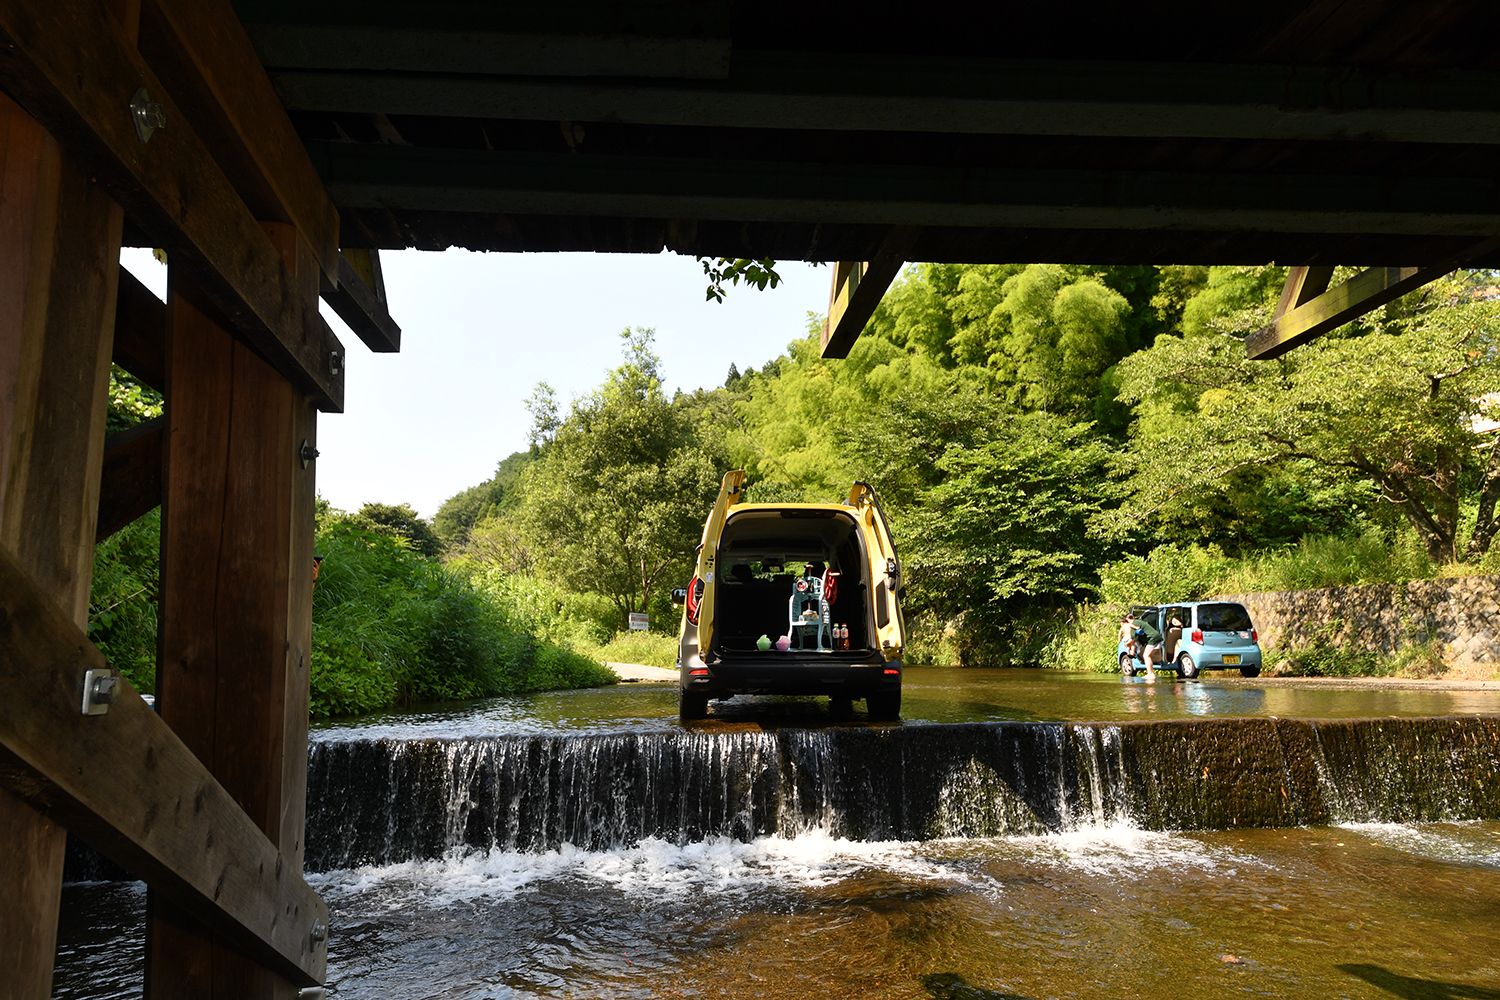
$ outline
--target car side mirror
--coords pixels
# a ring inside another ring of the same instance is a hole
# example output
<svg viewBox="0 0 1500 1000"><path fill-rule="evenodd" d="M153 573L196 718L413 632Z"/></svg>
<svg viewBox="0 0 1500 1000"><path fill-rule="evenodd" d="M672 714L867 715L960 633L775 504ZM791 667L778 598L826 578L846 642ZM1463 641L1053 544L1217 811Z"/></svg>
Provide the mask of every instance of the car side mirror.
<svg viewBox="0 0 1500 1000"><path fill-rule="evenodd" d="M687 590L683 588L676 588L671 591L671 602L674 607L680 607L685 604L687 597Z"/></svg>

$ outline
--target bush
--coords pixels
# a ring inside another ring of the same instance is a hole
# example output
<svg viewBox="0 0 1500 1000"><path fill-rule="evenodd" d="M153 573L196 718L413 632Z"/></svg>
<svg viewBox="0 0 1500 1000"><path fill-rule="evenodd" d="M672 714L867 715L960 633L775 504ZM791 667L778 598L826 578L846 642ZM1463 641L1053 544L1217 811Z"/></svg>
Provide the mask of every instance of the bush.
<svg viewBox="0 0 1500 1000"><path fill-rule="evenodd" d="M471 580L411 550L405 541L343 521L326 523L317 543L324 560L315 592L312 668L312 709L315 716L356 713L401 703L458 699L612 683L615 676L595 660L563 647L568 629L588 629L588 620L554 612L558 596L539 583Z"/></svg>

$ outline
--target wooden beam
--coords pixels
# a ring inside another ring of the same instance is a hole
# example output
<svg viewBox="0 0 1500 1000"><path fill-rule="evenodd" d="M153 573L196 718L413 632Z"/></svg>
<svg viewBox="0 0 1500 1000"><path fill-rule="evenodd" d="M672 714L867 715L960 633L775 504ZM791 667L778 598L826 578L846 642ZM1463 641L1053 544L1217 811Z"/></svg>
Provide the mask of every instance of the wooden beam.
<svg viewBox="0 0 1500 1000"><path fill-rule="evenodd" d="M400 329L388 312L377 250L346 249L339 254L339 284L324 283L322 297L371 350L378 353L398 352L400 348Z"/></svg>
<svg viewBox="0 0 1500 1000"><path fill-rule="evenodd" d="M382 33L392 47L406 37L397 31L354 23L310 25L257 22L257 10L247 9L245 23L287 108L317 111L582 122L608 121L668 126L1066 136L1240 139L1311 142L1500 144L1500 73L1448 69L1406 74L1343 65L1213 64L924 56L877 53L734 51L727 78L719 80L567 79L562 59L538 60L526 71L500 59L460 70L461 48L477 44L471 33L450 32L423 57L407 47L404 59L425 58L417 73L391 73L394 66L359 57L359 37ZM303 6L309 18L325 18L326 6ZM424 7L410 6L409 19L427 17ZM337 38L337 45L316 45L314 37Z"/></svg>
<svg viewBox="0 0 1500 1000"><path fill-rule="evenodd" d="M1457 236L1481 239L1500 229L1500 213L1488 178L1409 176L1394 185L1390 177L1081 167L1064 169L951 163L899 164L823 160L792 163L763 159L711 159L696 154L677 156L592 155L312 141L308 148L336 203L345 208L537 215L574 215L782 223L946 226L967 229L1109 229L1155 233L1172 230L1290 234Z"/></svg>
<svg viewBox="0 0 1500 1000"><path fill-rule="evenodd" d="M312 438L312 410L285 379L225 330L191 281L175 269L169 273L166 483L162 536L160 665L157 680L158 709L165 720L272 841L292 872L300 872L306 760L307 676L312 571L313 469L301 460L301 441ZM274 994L277 985L213 930L166 900L150 902L147 997L193 996L217 1000Z"/></svg>
<svg viewBox="0 0 1500 1000"><path fill-rule="evenodd" d="M164 418L158 417L111 436L105 442L95 538L96 544L156 508L162 503Z"/></svg>
<svg viewBox="0 0 1500 1000"><path fill-rule="evenodd" d="M0 82L123 207L180 268L191 274L237 333L323 409L338 411L343 405L343 348L317 315L317 302L304 294L296 274L236 192L167 89L110 17L94 4L66 4L48 0L9 0L0 7ZM142 87L164 107L167 124L142 145L127 106Z"/></svg>
<svg viewBox="0 0 1500 1000"><path fill-rule="evenodd" d="M162 301L126 269L121 268L119 273L113 353L113 362L143 383L160 392L165 392L165 307Z"/></svg>
<svg viewBox="0 0 1500 1000"><path fill-rule="evenodd" d="M109 669L102 655L9 553L0 549L0 603L5 641L0 643L0 740L0 785L63 824L244 951L303 986L322 983L327 948L313 940L315 923L327 924L327 909L256 824L174 733L122 678L120 699L103 715L85 716L80 710L84 671Z"/></svg>
<svg viewBox="0 0 1500 1000"><path fill-rule="evenodd" d="M1335 269L1333 266L1296 266L1289 269L1282 295L1275 310L1274 317L1279 318L1287 312L1303 305L1327 290Z"/></svg>
<svg viewBox="0 0 1500 1000"><path fill-rule="evenodd" d="M62 606L77 627L86 624L93 558L93 538L104 431L118 254L123 219L121 211L26 113L0 93L0 552L30 572L49 600ZM42 1000L50 996L66 832L54 816L44 815L0 782L0 848L14 877L0 878L0 995ZM15 705L31 710L20 687L0 684ZM47 666L32 663L33 680L43 679ZM12 640L0 623L0 651Z"/></svg>
<svg viewBox="0 0 1500 1000"><path fill-rule="evenodd" d="M881 299L904 264L920 235L920 227L897 226L891 228L878 253L868 262L839 262L835 268L828 316L825 320L821 340L821 356L827 358L845 358L877 307Z"/></svg>
<svg viewBox="0 0 1500 1000"><path fill-rule="evenodd" d="M1246 337L1247 357L1251 360L1268 360L1276 358L1387 303L1448 273L1465 262L1480 258L1500 248L1500 236L1474 245L1462 252L1423 267L1383 267L1366 269L1335 288L1308 298L1292 286L1291 276L1282 297L1283 304L1300 299L1301 304L1278 313L1272 323Z"/></svg>
<svg viewBox="0 0 1500 1000"><path fill-rule="evenodd" d="M229 0L143 0L140 51L173 96L256 219L291 224L307 239L324 277L338 280L339 217Z"/></svg>

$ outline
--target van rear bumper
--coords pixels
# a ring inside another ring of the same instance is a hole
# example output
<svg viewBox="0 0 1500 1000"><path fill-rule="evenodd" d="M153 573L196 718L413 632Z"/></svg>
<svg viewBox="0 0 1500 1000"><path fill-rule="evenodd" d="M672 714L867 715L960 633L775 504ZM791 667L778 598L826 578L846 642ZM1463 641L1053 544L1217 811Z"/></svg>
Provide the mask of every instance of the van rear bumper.
<svg viewBox="0 0 1500 1000"><path fill-rule="evenodd" d="M900 690L902 661L885 661L879 653L871 651L867 656L830 654L766 653L753 656L727 656L705 664L696 655L681 667L680 682L683 690L715 697L737 694L771 694L836 696L844 693L855 699L870 691Z"/></svg>

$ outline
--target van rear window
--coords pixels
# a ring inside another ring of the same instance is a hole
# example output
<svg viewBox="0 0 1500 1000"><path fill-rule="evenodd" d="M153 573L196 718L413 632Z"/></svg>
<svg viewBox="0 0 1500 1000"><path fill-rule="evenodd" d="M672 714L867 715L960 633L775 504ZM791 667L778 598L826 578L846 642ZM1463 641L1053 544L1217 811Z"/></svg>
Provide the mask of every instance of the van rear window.
<svg viewBox="0 0 1500 1000"><path fill-rule="evenodd" d="M1233 603L1201 604L1198 609L1198 629L1206 631L1245 631L1251 629L1251 622L1247 611L1242 605Z"/></svg>

